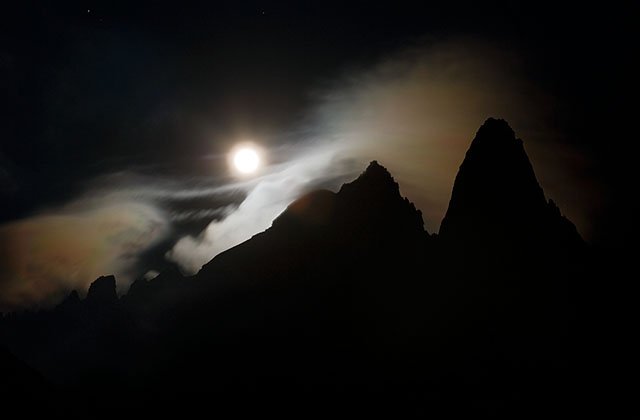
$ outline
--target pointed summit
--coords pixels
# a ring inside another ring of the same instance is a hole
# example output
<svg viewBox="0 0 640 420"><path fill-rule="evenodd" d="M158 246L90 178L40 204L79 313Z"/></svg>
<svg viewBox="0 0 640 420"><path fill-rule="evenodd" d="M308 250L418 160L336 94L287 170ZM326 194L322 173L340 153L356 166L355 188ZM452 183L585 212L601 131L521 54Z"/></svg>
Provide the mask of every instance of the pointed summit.
<svg viewBox="0 0 640 420"><path fill-rule="evenodd" d="M387 169L376 161L372 161L360 176L350 183L343 184L337 194L324 189L311 192L294 201L273 223L273 227L280 228L287 226L293 229L297 229L304 225L325 226L332 225L344 232L357 231L359 236L364 231L382 233L387 232L424 234L424 224L421 212L415 208L414 204L400 194L399 186Z"/></svg>
<svg viewBox="0 0 640 420"><path fill-rule="evenodd" d="M390 199L401 198L398 184L387 169L374 160L368 166L364 172L355 180L342 186L338 194L345 196L357 195L368 200L374 200L383 198Z"/></svg>
<svg viewBox="0 0 640 420"><path fill-rule="evenodd" d="M359 178L380 179L378 180L394 181L393 177L387 169L383 166L379 164L377 160L372 160L369 164L365 171L361 174Z"/></svg>
<svg viewBox="0 0 640 420"><path fill-rule="evenodd" d="M479 129L471 145L471 149L484 148L496 148L503 147L520 142L516 137L513 130L506 121L502 119L488 118Z"/></svg>
<svg viewBox="0 0 640 420"><path fill-rule="evenodd" d="M354 181L343 185L337 195L339 208L343 217L351 224L372 227L385 231L410 232L424 232L424 224L421 211L416 209L413 203L401 195L398 184L387 169L374 160L368 166L364 172Z"/></svg>
<svg viewBox="0 0 640 420"><path fill-rule="evenodd" d="M550 219L563 218L554 206L548 203L538 182L521 140L516 137L514 132L505 120L489 118L479 129L468 151L456 177L448 210L442 222L440 236L445 240L473 246L482 243L487 245L494 244L507 248L513 246L530 246L539 239L555 237L558 232L550 232L551 226L561 225Z"/></svg>

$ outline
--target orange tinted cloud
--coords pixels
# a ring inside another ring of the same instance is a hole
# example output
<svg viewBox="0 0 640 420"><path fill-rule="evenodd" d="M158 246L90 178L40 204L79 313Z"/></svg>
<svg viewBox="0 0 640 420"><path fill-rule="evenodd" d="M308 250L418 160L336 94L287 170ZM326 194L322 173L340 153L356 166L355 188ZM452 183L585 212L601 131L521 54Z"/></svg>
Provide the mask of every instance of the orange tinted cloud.
<svg viewBox="0 0 640 420"><path fill-rule="evenodd" d="M17 221L0 226L0 242L2 249L0 256L0 272L4 274L0 282L0 308L6 309L53 302L72 289L84 292L92 281L99 276L112 273L117 275L119 288L126 288L138 254L163 237L166 231L166 224L161 214L151 206L139 203L126 202L115 204L102 203L102 205L82 209L64 210Z"/></svg>

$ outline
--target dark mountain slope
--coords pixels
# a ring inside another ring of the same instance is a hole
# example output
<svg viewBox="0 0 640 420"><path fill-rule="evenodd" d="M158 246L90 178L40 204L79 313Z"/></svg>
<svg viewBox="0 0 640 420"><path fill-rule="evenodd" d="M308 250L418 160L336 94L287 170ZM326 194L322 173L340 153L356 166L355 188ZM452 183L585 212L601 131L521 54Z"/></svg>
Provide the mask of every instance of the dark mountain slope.
<svg viewBox="0 0 640 420"><path fill-rule="evenodd" d="M550 252L549 247L567 249L579 247L582 241L573 224L565 218L551 199L547 202L524 149L522 140L516 138L514 132L505 121L490 118L479 128L456 177L449 206L441 225L440 236L443 241L478 250L492 248L508 251L516 249Z"/></svg>
<svg viewBox="0 0 640 420"><path fill-rule="evenodd" d="M374 161L357 180L343 186L338 193L323 190L310 193L291 204L273 223L271 228L248 241L223 253L204 266L196 277L214 285L214 277L224 271L227 283L232 277L232 287L237 288L242 282L237 277L245 277L250 280L263 282L271 288L274 284L267 279L271 274L288 278L288 273L297 269L312 271L307 264L315 264L327 269L331 266L350 265L361 262L358 258L371 257L371 253L386 253L411 255L421 252L429 241L429 236L424 230L421 212L411 203L400 195L398 185L387 170Z"/></svg>

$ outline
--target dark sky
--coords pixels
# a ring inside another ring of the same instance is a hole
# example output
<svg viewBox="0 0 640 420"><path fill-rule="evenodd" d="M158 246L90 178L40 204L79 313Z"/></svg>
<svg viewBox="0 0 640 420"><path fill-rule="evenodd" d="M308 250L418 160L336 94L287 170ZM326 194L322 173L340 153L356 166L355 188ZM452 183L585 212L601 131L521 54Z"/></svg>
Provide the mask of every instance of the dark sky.
<svg viewBox="0 0 640 420"><path fill-rule="evenodd" d="M570 124L576 141L596 150L605 160L618 154L593 133L593 120L625 116L616 104L624 97L619 90L627 79L621 76L632 54L631 26L636 15L630 9L608 2L606 7L568 7L539 1L525 6L518 2L421 2L417 5L398 3L353 2L348 4L325 2L202 2L193 4L170 2L61 1L3 6L0 66L3 96L1 165L19 185L3 185L3 220L19 216L48 201L61 199L78 180L119 166L165 163L176 165L193 154L204 153L218 132L220 137L240 127L265 139L303 115L312 90L348 70L371 63L388 52L421 39L436 39L462 35L492 39L512 45L531 58L530 77L538 78L572 104L570 118L559 116L562 124ZM206 137L201 127L206 119Z"/></svg>
<svg viewBox="0 0 640 420"><path fill-rule="evenodd" d="M8 223L65 204L98 178L124 170L151 177L224 175L227 166L221 157L238 137L259 138L265 147L278 147L317 102L317 94L332 87L337 81L371 67L392 53L417 45L428 45L452 39L478 40L517 52L527 80L555 99L547 105L564 143L588 156L590 176L600 184L597 209L592 221L592 242L609 246L618 244L633 231L635 210L631 207L633 154L636 80L631 62L636 50L634 28L639 15L629 2L610 2L595 6L570 6L547 2L398 2L169 2L60 1L54 2L12 2L3 6L0 15L0 88L2 95L0 147L0 223ZM242 198L230 196L226 201L238 203Z"/></svg>

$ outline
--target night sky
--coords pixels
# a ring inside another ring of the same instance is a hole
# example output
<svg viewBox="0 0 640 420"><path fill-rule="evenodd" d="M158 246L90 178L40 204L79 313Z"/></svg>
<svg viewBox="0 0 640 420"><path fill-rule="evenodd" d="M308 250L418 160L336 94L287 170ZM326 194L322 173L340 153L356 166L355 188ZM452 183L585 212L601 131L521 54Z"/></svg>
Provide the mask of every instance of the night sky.
<svg viewBox="0 0 640 420"><path fill-rule="evenodd" d="M557 6L556 2L511 3L507 2L334 3L328 2L156 2L65 1L6 4L0 14L0 87L3 99L0 138L0 268L4 293L21 289L23 283L39 290L23 302L37 303L73 288L82 288L99 275L114 272L127 282L175 263L191 273L215 254L263 229L299 193L322 185L333 189L362 170L367 160L376 159L390 168L405 193L423 210L428 231L436 233L457 168L473 135L486 117L505 117L524 141L543 187L589 242L602 247L619 247L632 230L631 180L634 107L626 104L635 100L632 62L637 14L628 3L607 2L606 8ZM229 172L226 155L235 144L249 139L265 150L266 164L258 177L240 179ZM204 229L222 220L211 236Z"/></svg>

